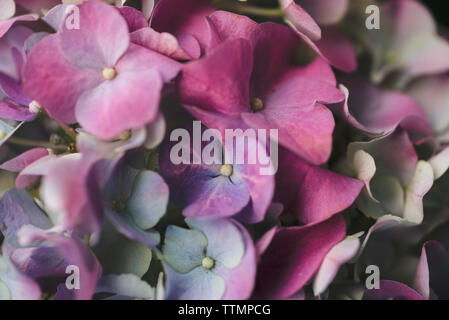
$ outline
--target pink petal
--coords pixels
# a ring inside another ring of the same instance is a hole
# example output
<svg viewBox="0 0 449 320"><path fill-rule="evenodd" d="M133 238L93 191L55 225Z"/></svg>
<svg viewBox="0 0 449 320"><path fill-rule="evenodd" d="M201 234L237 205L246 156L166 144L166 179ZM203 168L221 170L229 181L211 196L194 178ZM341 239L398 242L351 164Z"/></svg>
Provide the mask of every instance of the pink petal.
<svg viewBox="0 0 449 320"><path fill-rule="evenodd" d="M101 72L102 68L113 67L128 48L130 40L127 22L116 8L99 1L88 1L78 5L79 11L80 29L73 28L69 29L65 23L60 33L60 42L64 57L71 63L82 68L97 68Z"/></svg>
<svg viewBox="0 0 449 320"><path fill-rule="evenodd" d="M101 70L81 69L68 63L64 56L59 44L59 34L48 36L34 46L28 57L23 74L24 90L32 99L38 101L48 113L49 115L57 120L67 123L75 123L75 105L80 95L85 91L94 87L99 84L102 80Z"/></svg>
<svg viewBox="0 0 449 320"><path fill-rule="evenodd" d="M134 43L142 46L146 48L151 49L174 59L181 60L198 59L201 53L201 49L196 39L191 36L186 36L182 38L184 43L189 50L185 50L181 45L181 44L176 37L169 33L164 32L160 33L149 27L140 29L130 34L131 40Z"/></svg>
<svg viewBox="0 0 449 320"><path fill-rule="evenodd" d="M182 71L182 75L177 86L182 103L190 105L236 117L243 111L249 109L249 80L252 70L252 51L248 41L241 39L226 42L221 45L204 58L184 64Z"/></svg>
<svg viewBox="0 0 449 320"><path fill-rule="evenodd" d="M127 58L126 54L117 67L119 75L113 80L104 82L97 87L83 94L78 101L76 108L76 117L85 130L103 139L111 139L120 135L123 131L136 128L141 127L154 119L157 114L160 97L160 93L163 83L159 73L156 69L142 70L139 72L126 70ZM123 65L123 72L119 66Z"/></svg>
<svg viewBox="0 0 449 320"><path fill-rule="evenodd" d="M118 9L121 15L124 17L128 24L129 32L133 32L140 29L148 27L148 23L147 20L141 12L134 8L126 6L118 8Z"/></svg>
<svg viewBox="0 0 449 320"><path fill-rule="evenodd" d="M185 35L194 35L204 48L209 35L207 24L204 18L212 13L215 10L209 0L166 0L162 1L159 1L155 8L149 25L158 32L168 32L178 37Z"/></svg>
<svg viewBox="0 0 449 320"><path fill-rule="evenodd" d="M334 120L331 112L324 106L320 104L312 104L314 105L292 107L272 110L268 109L258 113L243 113L242 118L246 124L253 128L274 129L279 130L279 142L285 147L289 149L313 164L321 164L327 161L330 155L332 146L332 134L334 127Z"/></svg>
<svg viewBox="0 0 449 320"><path fill-rule="evenodd" d="M286 19L291 26L297 31L303 34L307 37L314 41L320 40L321 36L321 32L320 28L310 15L302 8L296 4L294 0L280 0L281 7L284 12Z"/></svg>
<svg viewBox="0 0 449 320"><path fill-rule="evenodd" d="M363 299L366 300L424 300L424 298L413 289L401 283L395 281L385 280L380 280L380 289L366 290Z"/></svg>

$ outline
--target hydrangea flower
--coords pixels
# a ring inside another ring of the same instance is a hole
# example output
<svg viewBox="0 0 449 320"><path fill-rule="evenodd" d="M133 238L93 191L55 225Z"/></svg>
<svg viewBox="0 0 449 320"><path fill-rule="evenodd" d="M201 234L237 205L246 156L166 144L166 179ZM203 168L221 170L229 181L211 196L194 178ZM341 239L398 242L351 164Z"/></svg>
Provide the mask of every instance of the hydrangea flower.
<svg viewBox="0 0 449 320"><path fill-rule="evenodd" d="M209 220L185 219L190 229L186 229L174 226L169 226L166 232L163 250L164 266L167 278L166 289L166 299L246 299L250 297L254 285L256 266L256 257L253 243L247 231L236 221L223 219Z"/></svg>
<svg viewBox="0 0 449 320"><path fill-rule="evenodd" d="M105 213L117 229L126 236L134 240L139 241L150 247L153 247L159 244L160 238L159 234L155 231L151 230L165 213L168 201L168 195L169 191L168 187L163 180L157 173L147 170L137 170L123 163L114 173L105 185L103 192Z"/></svg>
<svg viewBox="0 0 449 320"><path fill-rule="evenodd" d="M26 92L42 105L51 116L65 123L73 123L77 121L88 131L103 139L112 139L126 130L142 127L156 118L162 85L177 76L179 68L177 63L157 53L130 43L127 23L116 9L100 2L89 1L79 5L81 29L69 29L66 25L56 34L46 37L35 46L30 53L24 71L24 82ZM59 92L66 92L62 96Z"/></svg>
<svg viewBox="0 0 449 320"><path fill-rule="evenodd" d="M330 153L334 122L331 112L323 105L344 101L343 95L335 86L335 78L328 64L319 59L304 67L296 67L291 64L295 46L295 34L286 27L269 23L259 25L246 17L224 12L217 12L210 16L210 22L216 31L216 39L222 40L209 49L209 53L201 59L185 64L178 85L178 89L181 101L191 113L209 127L218 129L230 126L244 128L248 127L279 130L279 142L305 159L315 164L319 164L326 161Z"/></svg>
<svg viewBox="0 0 449 320"><path fill-rule="evenodd" d="M4 252L8 254L15 267L26 276L42 283L47 289L54 282L53 290L57 290L55 299L88 299L92 297L96 282L101 273L101 267L88 248L74 235L67 236L55 233L50 230L52 223L45 213L41 211L25 191L19 191L13 189L4 195L0 203L0 214L2 226L2 232L5 236L3 247ZM80 274L84 279L79 290L67 290L65 282L58 285L61 277L65 277L67 265L75 265L79 268ZM36 289L28 294L33 295ZM51 277L54 281L48 281ZM34 299L39 298L34 295Z"/></svg>
<svg viewBox="0 0 449 320"><path fill-rule="evenodd" d="M183 208L183 215L190 218L221 218L235 216L239 220L249 223L261 222L271 202L274 191L274 175L262 175L260 170L264 167L258 160L253 164L249 164L249 153L261 152L267 157L264 146L253 137L248 137L248 145L244 150L243 163L237 162L237 151L233 147L245 142L245 136L241 136L226 145L224 141L216 141L219 137L209 137L213 142L202 142L202 150L205 150L207 145L218 144L219 154L215 154L216 150L210 153L214 161L206 164L202 155L198 155L190 140L186 141L182 139L178 144L167 140L161 147L160 162L161 173L170 188L172 201ZM189 163L172 163L173 153L179 149L186 153ZM234 156L231 162L225 161L228 153ZM258 151L251 149L251 145L257 146Z"/></svg>
<svg viewBox="0 0 449 320"><path fill-rule="evenodd" d="M423 219L423 210L422 199L432 186L434 179L433 169L429 163L422 160L418 161L418 157L406 132L399 128L391 134L368 142L355 142L350 144L348 148L347 167L352 169L358 179L364 181L365 187L361 195L357 200L357 204L361 211L370 217L377 218L387 214L392 214L406 219L411 222L421 223Z"/></svg>

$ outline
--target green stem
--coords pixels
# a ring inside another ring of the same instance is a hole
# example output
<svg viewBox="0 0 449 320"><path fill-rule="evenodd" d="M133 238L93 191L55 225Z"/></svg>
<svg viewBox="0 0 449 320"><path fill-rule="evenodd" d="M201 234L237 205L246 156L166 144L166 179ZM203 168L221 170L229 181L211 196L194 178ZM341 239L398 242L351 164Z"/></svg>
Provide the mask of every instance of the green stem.
<svg viewBox="0 0 449 320"><path fill-rule="evenodd" d="M31 147L42 147L55 150L56 151L67 151L67 146L60 146L54 145L48 142L42 141L37 141L31 140L15 137L10 137L7 141L7 143L24 146Z"/></svg>
<svg viewBox="0 0 449 320"><path fill-rule="evenodd" d="M57 122L58 124L65 133L74 141L76 141L77 137L77 135L76 131L67 125L58 121Z"/></svg>

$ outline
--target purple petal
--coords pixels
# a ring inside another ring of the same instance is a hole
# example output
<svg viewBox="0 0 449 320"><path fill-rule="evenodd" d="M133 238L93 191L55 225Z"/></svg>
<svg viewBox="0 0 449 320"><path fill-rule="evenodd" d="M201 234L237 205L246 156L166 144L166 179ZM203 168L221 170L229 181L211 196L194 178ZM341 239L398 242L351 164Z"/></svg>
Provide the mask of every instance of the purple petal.
<svg viewBox="0 0 449 320"><path fill-rule="evenodd" d="M425 299L414 290L407 286L401 283L393 281L387 280L380 280L380 289L376 289L366 290L363 299L368 300L423 300Z"/></svg>
<svg viewBox="0 0 449 320"><path fill-rule="evenodd" d="M95 291L96 284L101 275L101 267L96 258L83 242L74 236L67 237L59 234L43 231L30 225L26 225L19 230L18 234L19 240L22 245L28 245L35 241L45 241L44 243L57 249L64 258L67 265L76 265L79 269L80 278L85 280L80 281L80 290L68 290L65 283L59 285L58 290L54 299L77 299L82 300L91 299Z"/></svg>

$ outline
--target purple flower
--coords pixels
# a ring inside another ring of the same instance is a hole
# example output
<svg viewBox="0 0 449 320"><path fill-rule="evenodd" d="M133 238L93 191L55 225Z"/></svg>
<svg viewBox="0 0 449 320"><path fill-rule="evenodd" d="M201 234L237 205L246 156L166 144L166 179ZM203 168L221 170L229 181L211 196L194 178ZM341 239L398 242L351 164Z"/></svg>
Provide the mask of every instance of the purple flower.
<svg viewBox="0 0 449 320"><path fill-rule="evenodd" d="M26 192L13 189L5 194L0 201L0 218L5 239L2 248L14 265L11 269L17 268L27 277L34 279L48 290L57 290L55 299L90 299L93 294L96 282L101 274L101 268L96 259L85 245L74 235L61 235L51 231L52 224L46 214L37 206ZM67 265L74 265L78 267L80 276L84 279L80 284L80 289L68 291L65 283L59 284L62 278L66 278L66 269ZM40 295L35 295L36 290L27 293L33 296L32 299L39 299ZM21 286L14 285L11 289L17 290Z"/></svg>
<svg viewBox="0 0 449 320"><path fill-rule="evenodd" d="M253 164L248 163L249 154L259 152L265 153L264 147L254 138L248 137L248 146L243 151L245 151L243 164L232 161L232 163L224 161L228 152L232 147L234 158L239 150L234 150L234 138L231 145L223 145L218 137L208 137L213 140L209 143L202 141L202 149L206 151L206 146L217 145L223 156L213 153L214 161L208 164L197 152L189 139L188 141L183 138L177 143L167 141L162 146L159 160L161 173L170 188L172 201L177 205L183 207L183 215L192 218L221 218L235 216L240 220L249 223L254 223L262 221L271 202L274 190L274 175L262 175L260 171L263 167L260 161ZM188 163L173 163L173 155L180 147L182 152L186 152ZM245 136L235 138L235 146L245 141ZM257 150L250 148L251 145L256 146Z"/></svg>
<svg viewBox="0 0 449 320"><path fill-rule="evenodd" d="M186 222L191 229L185 229L174 226L167 227L163 249L164 268L166 273L166 299L187 299L191 300L218 299L247 299L251 294L254 284L256 269L256 257L253 242L245 229L235 221L222 219L206 221L202 220L186 219Z"/></svg>
<svg viewBox="0 0 449 320"><path fill-rule="evenodd" d="M104 187L104 210L109 219L120 232L129 238L143 243L149 247L153 247L159 244L160 238L159 233L151 229L158 223L160 219L165 213L168 201L169 188L157 173L147 170L138 170L133 168L126 164L122 164L115 171Z"/></svg>

